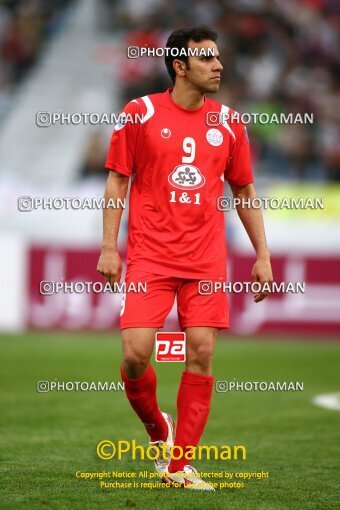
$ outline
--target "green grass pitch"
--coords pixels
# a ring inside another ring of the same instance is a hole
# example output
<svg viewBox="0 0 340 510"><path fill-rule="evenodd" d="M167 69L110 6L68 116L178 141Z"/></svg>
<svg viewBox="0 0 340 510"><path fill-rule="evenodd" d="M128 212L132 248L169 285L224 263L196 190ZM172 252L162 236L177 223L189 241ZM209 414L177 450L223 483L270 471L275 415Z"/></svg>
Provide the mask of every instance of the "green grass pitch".
<svg viewBox="0 0 340 510"><path fill-rule="evenodd" d="M289 342L227 338L218 342L214 359L214 375L216 379L246 381L304 381L303 392L240 392L214 393L210 416L201 444L246 445L248 459L230 461L200 460L192 463L200 471L219 471L238 472L269 471L269 479L247 481L243 489L221 489L214 493L169 489L100 489L98 480L76 479L75 472L153 470L150 461L128 459L104 461L96 456L96 446L100 440L135 439L138 444L146 444L146 433L130 408L124 392L61 392L37 393L36 386L37 380L80 381L118 381L121 349L118 335L94 334L33 333L0 336L1 396L0 419L0 463L1 477L0 508L25 510L46 509L151 509L311 510L339 509L340 412L316 407L311 400L316 394L340 392L340 344L328 342ZM177 388L183 365L178 363L155 364L158 380L158 398L161 409L175 414Z"/></svg>

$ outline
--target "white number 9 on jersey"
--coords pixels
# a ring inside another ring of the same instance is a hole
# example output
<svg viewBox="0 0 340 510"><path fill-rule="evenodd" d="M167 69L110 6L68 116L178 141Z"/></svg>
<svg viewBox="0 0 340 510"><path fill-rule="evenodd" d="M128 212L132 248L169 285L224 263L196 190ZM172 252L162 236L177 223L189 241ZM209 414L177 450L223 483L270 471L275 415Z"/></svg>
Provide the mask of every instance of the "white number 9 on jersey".
<svg viewBox="0 0 340 510"><path fill-rule="evenodd" d="M196 144L194 139L190 137L186 137L183 141L183 150L185 154L188 154L188 156L183 156L182 158L182 162L185 163L191 163L194 161L195 157Z"/></svg>

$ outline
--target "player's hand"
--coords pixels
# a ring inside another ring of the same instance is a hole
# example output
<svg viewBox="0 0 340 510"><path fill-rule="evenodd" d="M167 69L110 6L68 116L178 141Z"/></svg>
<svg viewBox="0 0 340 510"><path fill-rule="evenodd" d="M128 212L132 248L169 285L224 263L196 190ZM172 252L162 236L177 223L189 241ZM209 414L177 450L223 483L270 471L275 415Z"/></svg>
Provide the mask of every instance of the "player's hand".
<svg viewBox="0 0 340 510"><path fill-rule="evenodd" d="M268 283L270 287L273 281L272 269L271 268L270 259L258 259L254 265L252 271L252 280L260 283L262 288L264 283ZM268 296L269 292L265 290L254 295L254 299L255 303L260 302Z"/></svg>
<svg viewBox="0 0 340 510"><path fill-rule="evenodd" d="M121 259L117 251L102 251L98 261L97 267L97 271L104 276L107 282L112 286L116 283L120 282L122 270L122 264Z"/></svg>

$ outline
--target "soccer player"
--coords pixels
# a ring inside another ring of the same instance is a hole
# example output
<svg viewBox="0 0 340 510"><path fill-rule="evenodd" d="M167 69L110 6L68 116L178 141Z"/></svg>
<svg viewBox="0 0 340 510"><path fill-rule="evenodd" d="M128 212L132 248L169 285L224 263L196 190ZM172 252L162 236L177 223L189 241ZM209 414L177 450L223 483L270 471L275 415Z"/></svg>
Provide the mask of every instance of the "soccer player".
<svg viewBox="0 0 340 510"><path fill-rule="evenodd" d="M208 418L213 387L212 362L214 346L218 330L229 327L227 295L222 291L204 295L199 294L198 283L201 279L219 282L226 280L226 244L224 214L216 208L217 197L223 195L224 180L228 181L235 197L250 199L255 197L248 139L245 127L235 119L230 122L225 114L220 125L210 126L217 118L208 112L231 113L230 109L205 95L219 91L222 67L216 42L217 34L207 26L198 26L174 31L169 37L166 47L179 49L179 58L172 49L164 59L174 86L163 92L134 99L124 107L127 122L117 125L112 135L106 166L110 171L105 192L106 200L124 199L131 179L129 211L126 283L142 281L147 283L147 293L128 293L122 303L121 324L123 347L122 377L130 404L144 425L153 445L170 449L174 444L186 450L189 445L197 446ZM156 376L150 361L156 333L172 308L176 296L180 328L186 332L186 365L181 378L177 399L177 424L175 438L173 417L160 411L156 396ZM253 280L263 283L272 281L270 258L266 242L262 214L258 208L238 208L238 213L256 252L256 261L252 271ZM106 208L103 215L103 242L97 270L112 284L120 281L122 264L116 247L122 209ZM195 469L184 457L178 460L155 460L156 469L164 475L163 480L186 488L212 490L212 486L200 479ZM256 303L267 297L263 291L253 296ZM142 121L134 123L130 120L141 117Z"/></svg>

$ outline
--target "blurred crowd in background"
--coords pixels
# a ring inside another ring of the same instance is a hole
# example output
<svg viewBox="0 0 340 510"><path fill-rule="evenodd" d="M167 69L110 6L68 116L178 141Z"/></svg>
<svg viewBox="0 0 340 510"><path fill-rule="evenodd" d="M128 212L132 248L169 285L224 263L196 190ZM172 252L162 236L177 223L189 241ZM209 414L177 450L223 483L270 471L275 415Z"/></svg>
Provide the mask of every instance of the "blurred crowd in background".
<svg viewBox="0 0 340 510"><path fill-rule="evenodd" d="M15 100L15 88L23 79L42 54L45 43L49 40L50 36L56 33L62 21L65 7L74 0L2 0L0 4L0 122L9 109L11 102Z"/></svg>
<svg viewBox="0 0 340 510"><path fill-rule="evenodd" d="M240 112L314 112L314 125L267 125L253 124L248 126L252 144L253 160L259 174L287 178L322 180L340 180L340 2L336 0L254 0L245 1L211 0L185 1L152 3L148 9L139 11L122 9L121 18L127 28L126 45L148 46L153 47L164 46L169 31L186 26L204 23L214 28L219 34L218 44L224 69L222 85L217 99ZM163 90L170 83L161 59L144 57L138 61L132 60L126 62L122 76L126 101L144 94Z"/></svg>
<svg viewBox="0 0 340 510"><path fill-rule="evenodd" d="M164 90L171 85L162 57L130 59L126 58L126 47L131 46L163 47L170 32L176 29L204 23L215 29L219 34L218 45L224 70L220 92L214 98L240 112L275 113L314 113L314 123L289 125L267 124L251 124L247 126L250 135L253 161L258 176L320 181L340 181L340 0L174 0L170 1L160 0L102 0L107 14L103 28L113 35L119 34L122 42L122 58L115 75L121 82L121 105L136 97ZM32 0L6 1L0 6L0 115L6 108L13 89L40 55L46 39L58 28L63 10L70 0Z"/></svg>

